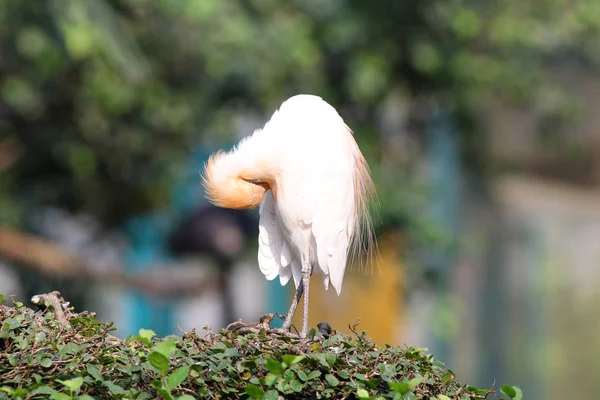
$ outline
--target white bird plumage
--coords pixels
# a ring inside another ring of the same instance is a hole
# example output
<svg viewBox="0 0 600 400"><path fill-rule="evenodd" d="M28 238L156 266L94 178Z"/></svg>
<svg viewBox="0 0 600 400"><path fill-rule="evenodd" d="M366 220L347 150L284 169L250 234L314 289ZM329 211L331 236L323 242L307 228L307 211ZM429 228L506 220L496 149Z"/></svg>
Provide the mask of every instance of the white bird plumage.
<svg viewBox="0 0 600 400"><path fill-rule="evenodd" d="M261 271L269 281L278 278L283 286L293 277L297 292L283 327L288 329L300 297L304 292L304 317L301 335L306 336L308 305L308 280L314 267L321 272L325 289L331 284L339 296L348 259L372 250L374 245L373 230L369 210L369 202L375 194L368 166L355 141L351 131L333 107L319 97L311 95L297 95L284 102L262 129L245 138L230 152L218 152L209 159L203 175L207 198L217 206L232 208L250 208L260 205L259 240L258 262Z"/></svg>

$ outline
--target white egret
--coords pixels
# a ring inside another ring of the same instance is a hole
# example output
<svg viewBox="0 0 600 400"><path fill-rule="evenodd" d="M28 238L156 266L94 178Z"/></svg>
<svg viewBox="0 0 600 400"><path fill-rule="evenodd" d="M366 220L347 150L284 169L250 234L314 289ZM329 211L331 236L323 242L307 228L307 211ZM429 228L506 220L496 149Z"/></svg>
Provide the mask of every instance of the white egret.
<svg viewBox="0 0 600 400"><path fill-rule="evenodd" d="M252 208L260 205L258 262L261 271L269 281L279 276L280 283L285 286L292 276L296 287L296 293L283 325L284 330L290 328L300 297L304 294L303 322L300 336L305 338L308 327L309 280L314 266L321 272L325 290L331 284L339 296L348 259L372 251L375 244L369 204L375 193L368 166L349 128L334 108L319 97L311 95L296 95L284 102L262 129L241 140L233 150L226 152L219 151L210 157L202 176L207 198L217 206L236 209Z"/></svg>

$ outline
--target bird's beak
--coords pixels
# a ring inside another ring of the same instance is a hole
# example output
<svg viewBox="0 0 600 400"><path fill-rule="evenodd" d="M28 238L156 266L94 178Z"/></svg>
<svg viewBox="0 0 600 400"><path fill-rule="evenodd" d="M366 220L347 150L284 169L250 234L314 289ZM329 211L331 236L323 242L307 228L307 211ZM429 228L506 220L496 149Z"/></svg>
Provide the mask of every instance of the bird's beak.
<svg viewBox="0 0 600 400"><path fill-rule="evenodd" d="M242 179L245 181L251 183L255 185L260 186L266 190L268 190L271 188L268 182L258 179Z"/></svg>

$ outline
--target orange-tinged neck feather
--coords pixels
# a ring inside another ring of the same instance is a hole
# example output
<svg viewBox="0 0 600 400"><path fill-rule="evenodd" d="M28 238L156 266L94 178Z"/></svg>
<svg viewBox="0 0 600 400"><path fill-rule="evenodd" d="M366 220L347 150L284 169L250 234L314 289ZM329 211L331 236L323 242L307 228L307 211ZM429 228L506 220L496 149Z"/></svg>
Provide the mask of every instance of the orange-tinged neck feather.
<svg viewBox="0 0 600 400"><path fill-rule="evenodd" d="M261 173L252 167L242 168L233 163L227 158L235 155L220 152L211 156L206 164L202 178L206 194L206 198L213 204L219 207L238 209L247 209L256 207L262 202L265 192L273 187L268 183L271 181L265 173Z"/></svg>

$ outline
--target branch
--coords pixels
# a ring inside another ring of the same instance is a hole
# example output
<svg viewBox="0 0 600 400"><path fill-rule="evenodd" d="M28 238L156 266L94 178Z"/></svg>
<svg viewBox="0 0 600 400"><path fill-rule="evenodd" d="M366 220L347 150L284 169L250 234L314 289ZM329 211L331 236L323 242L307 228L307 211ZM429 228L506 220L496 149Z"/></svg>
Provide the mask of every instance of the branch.
<svg viewBox="0 0 600 400"><path fill-rule="evenodd" d="M274 317L274 314L265 314L260 318L258 323L251 323L249 324L245 323L241 320L236 321L228 325L225 329L229 331L234 332L237 334L245 334L250 333L259 334L263 330L269 334L276 334L285 336L293 338L299 338L299 335L289 332L279 328L272 328L270 325Z"/></svg>
<svg viewBox="0 0 600 400"><path fill-rule="evenodd" d="M217 289L217 279L212 276L200 276L200 267L194 276L174 274L172 268L156 268L139 273L126 273L121 266L99 270L88 266L81 258L69 254L57 245L51 242L8 229L0 229L0 256L19 263L23 267L46 275L68 277L84 280L98 284L108 284L141 291L151 295L163 297L167 296L180 297L192 296L208 291Z"/></svg>
<svg viewBox="0 0 600 400"><path fill-rule="evenodd" d="M69 303L64 301L59 291L54 291L47 294L40 294L36 295L31 298L32 303L41 306L51 306L54 310L55 315L57 320L63 325L68 325L68 320L63 311L68 310Z"/></svg>
<svg viewBox="0 0 600 400"><path fill-rule="evenodd" d="M45 307L52 308L57 321L64 327L71 327L69 320L73 315L72 308L69 307L70 303L64 300L59 291L54 291L49 293L36 295L31 298L32 303L40 307ZM106 333L105 341L109 344L113 345L117 345L122 343L120 339L110 334ZM85 339L78 333L77 332L74 337L77 341ZM42 317L38 322L40 326L44 325ZM95 317L95 312L90 314ZM87 312L79 314L82 315L87 314Z"/></svg>

